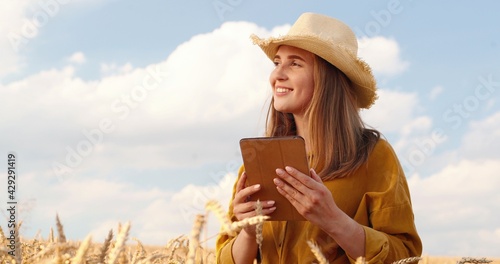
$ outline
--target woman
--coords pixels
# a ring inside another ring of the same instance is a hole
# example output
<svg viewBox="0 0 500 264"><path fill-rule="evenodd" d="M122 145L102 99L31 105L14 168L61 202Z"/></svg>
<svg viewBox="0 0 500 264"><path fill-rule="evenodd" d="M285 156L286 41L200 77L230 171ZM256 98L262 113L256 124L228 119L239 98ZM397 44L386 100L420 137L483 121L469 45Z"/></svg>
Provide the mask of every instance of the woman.
<svg viewBox="0 0 500 264"><path fill-rule="evenodd" d="M278 38L262 39L252 35L253 40L276 65L269 78L273 94L268 116L266 136L280 136L299 135L305 139L311 170L308 176L291 167L277 168L274 182L279 192L288 199L297 210L308 221L268 221L264 223L262 234L262 252L258 253L255 226L244 228L237 236L219 235L216 246L218 263L251 263L258 257L265 263L312 263L316 259L307 244L308 240L314 240L330 263L351 263L361 256L369 263L388 263L421 254L422 244L416 230L407 182L398 160L390 145L381 138L378 131L365 128L359 114L360 108L369 108L376 100L376 85L369 66L357 57L357 40L350 28L338 20L318 14L306 13L301 15L286 35ZM259 191L260 186L245 186L246 174L242 168L234 188L229 214L233 221L240 220L256 215L255 211L256 203L245 198ZM263 214L271 215L276 208L273 201L262 201Z"/></svg>

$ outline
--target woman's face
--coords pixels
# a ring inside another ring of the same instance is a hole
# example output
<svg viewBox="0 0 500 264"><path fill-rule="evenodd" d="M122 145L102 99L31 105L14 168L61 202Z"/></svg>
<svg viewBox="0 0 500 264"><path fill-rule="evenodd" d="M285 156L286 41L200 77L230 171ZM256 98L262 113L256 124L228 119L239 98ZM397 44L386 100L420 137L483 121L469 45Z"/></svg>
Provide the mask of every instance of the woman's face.
<svg viewBox="0 0 500 264"><path fill-rule="evenodd" d="M273 90L274 108L278 111L285 113L291 113L295 115L303 115L312 98L314 85L313 75L314 65L314 57L313 53L295 47L283 45L279 47L278 51L274 59L275 68L270 75L270 82Z"/></svg>

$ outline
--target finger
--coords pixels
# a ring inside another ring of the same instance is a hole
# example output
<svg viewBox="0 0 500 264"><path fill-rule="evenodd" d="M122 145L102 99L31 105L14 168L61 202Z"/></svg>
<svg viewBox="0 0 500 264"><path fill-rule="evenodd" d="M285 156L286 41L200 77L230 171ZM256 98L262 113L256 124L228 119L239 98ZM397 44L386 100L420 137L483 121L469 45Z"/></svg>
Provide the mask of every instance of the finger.
<svg viewBox="0 0 500 264"><path fill-rule="evenodd" d="M238 180L236 188L236 192L238 192L242 190L245 186L246 180L246 172L243 172L241 175L239 180Z"/></svg>
<svg viewBox="0 0 500 264"><path fill-rule="evenodd" d="M295 189L288 185L284 182L281 180L275 177L274 182L276 185L277 191L282 195L296 208L301 207L300 201L302 200L300 196L299 198L300 193Z"/></svg>
<svg viewBox="0 0 500 264"><path fill-rule="evenodd" d="M286 170L280 169L276 169L276 173L280 178L300 192L305 193L311 189L309 186L310 185L309 183L305 184L304 182L306 178L310 178L310 176L307 176L299 171L291 167L286 166ZM311 181L313 180L311 179L306 179Z"/></svg>
<svg viewBox="0 0 500 264"><path fill-rule="evenodd" d="M238 213L244 213L252 211L256 211L257 206L257 202L255 201L251 201L249 202L241 203L237 204L233 210L233 212ZM262 210L265 210L274 207L275 203L276 202L271 200L269 201L264 201L260 202Z"/></svg>
<svg viewBox="0 0 500 264"><path fill-rule="evenodd" d="M242 212L238 213L235 212L234 214L238 220L239 221L243 220L244 219L256 216L256 212L254 211L250 211L246 212Z"/></svg>
<svg viewBox="0 0 500 264"><path fill-rule="evenodd" d="M317 182L322 183L322 181L321 177L317 174L313 168L310 169L311 178L315 180Z"/></svg>
<svg viewBox="0 0 500 264"><path fill-rule="evenodd" d="M268 215L272 213L276 210L276 207L269 207L271 208L264 209L262 210L262 214L264 215Z"/></svg>
<svg viewBox="0 0 500 264"><path fill-rule="evenodd" d="M240 220L258 215L257 212L256 207L256 203L254 202L248 202L250 203L240 204L240 206L236 208L235 207L233 212L237 219ZM276 210L276 206L268 206L264 208L262 208L261 213L263 215L268 215L270 214ZM248 205L252 203L255 205L251 206L253 205Z"/></svg>
<svg viewBox="0 0 500 264"><path fill-rule="evenodd" d="M256 184L245 188L236 193L234 200L235 200L238 202L247 202L247 197L250 196L255 193L261 189L261 185L260 184Z"/></svg>
<svg viewBox="0 0 500 264"><path fill-rule="evenodd" d="M288 184L282 180L277 178L273 180L279 192L283 195L291 202L303 200L300 198L304 195L303 194L299 192L299 191Z"/></svg>

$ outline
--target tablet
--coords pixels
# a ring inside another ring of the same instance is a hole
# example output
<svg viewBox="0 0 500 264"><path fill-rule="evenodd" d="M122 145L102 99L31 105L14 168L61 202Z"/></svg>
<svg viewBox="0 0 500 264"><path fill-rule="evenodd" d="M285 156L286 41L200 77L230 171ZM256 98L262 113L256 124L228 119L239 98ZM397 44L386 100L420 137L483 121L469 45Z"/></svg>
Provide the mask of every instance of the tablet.
<svg viewBox="0 0 500 264"><path fill-rule="evenodd" d="M309 176L309 167L305 147L305 142L303 138L299 136L290 136L286 137L270 137L244 138L240 140L240 146L245 170L247 175L246 186L250 186L256 184L261 184L261 189L249 198L253 201L275 200L276 210L269 215L271 221L297 221L306 220L300 215L289 201L277 191L276 186L272 179L277 178L276 171L277 167L283 169L287 166L291 166Z"/></svg>

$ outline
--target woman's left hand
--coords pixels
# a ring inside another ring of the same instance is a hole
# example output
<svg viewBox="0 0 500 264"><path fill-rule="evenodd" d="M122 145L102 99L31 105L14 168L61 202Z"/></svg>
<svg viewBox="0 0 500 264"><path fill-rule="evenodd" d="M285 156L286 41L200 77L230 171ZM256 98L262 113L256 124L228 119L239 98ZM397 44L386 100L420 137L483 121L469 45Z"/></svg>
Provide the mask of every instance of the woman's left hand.
<svg viewBox="0 0 500 264"><path fill-rule="evenodd" d="M285 170L281 169L276 169L277 178L273 179L279 193L286 197L302 216L312 223L323 229L327 229L332 222L332 220L338 219L340 211L335 202L331 193L323 183L321 179L312 168L310 171L311 176L305 174L292 167L286 166Z"/></svg>

